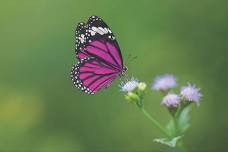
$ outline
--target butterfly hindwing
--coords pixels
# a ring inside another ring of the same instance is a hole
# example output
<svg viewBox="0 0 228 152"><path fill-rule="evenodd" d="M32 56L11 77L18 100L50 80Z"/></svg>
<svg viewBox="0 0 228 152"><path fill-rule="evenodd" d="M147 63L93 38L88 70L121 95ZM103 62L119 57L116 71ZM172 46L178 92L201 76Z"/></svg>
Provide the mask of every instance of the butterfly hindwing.
<svg viewBox="0 0 228 152"><path fill-rule="evenodd" d="M119 74L118 71L107 65L106 65L103 63L94 58L89 57L81 60L80 60L78 64L72 67L71 74L71 78L75 86L86 93L91 94L93 94L100 90L100 89L108 87L111 83L118 75Z"/></svg>

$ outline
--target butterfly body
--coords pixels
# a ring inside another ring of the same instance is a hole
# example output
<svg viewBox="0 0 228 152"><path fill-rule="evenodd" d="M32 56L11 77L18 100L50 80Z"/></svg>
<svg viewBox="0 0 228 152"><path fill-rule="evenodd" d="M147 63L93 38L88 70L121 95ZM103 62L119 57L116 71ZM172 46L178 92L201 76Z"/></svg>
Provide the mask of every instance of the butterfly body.
<svg viewBox="0 0 228 152"><path fill-rule="evenodd" d="M77 59L79 60L78 64L73 66L71 72L71 78L75 86L86 93L93 94L104 88L106 88L111 85L112 81L118 77L124 74L128 69L124 66L120 49L115 37L110 29L104 21L100 18L96 16L91 16L86 24L82 22L78 24L76 30L75 34L76 36L76 40L75 44L76 48L75 50Z"/></svg>

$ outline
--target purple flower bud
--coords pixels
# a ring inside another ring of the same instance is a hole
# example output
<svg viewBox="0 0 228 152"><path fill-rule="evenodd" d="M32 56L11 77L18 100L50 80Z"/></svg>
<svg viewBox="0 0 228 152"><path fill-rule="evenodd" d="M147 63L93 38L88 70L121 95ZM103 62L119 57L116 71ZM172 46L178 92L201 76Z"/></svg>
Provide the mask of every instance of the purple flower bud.
<svg viewBox="0 0 228 152"><path fill-rule="evenodd" d="M195 85L188 83L188 85L181 88L181 90L180 94L183 99L192 102L190 101L194 102L199 103L199 101L202 96L202 95L199 88L198 89Z"/></svg>
<svg viewBox="0 0 228 152"><path fill-rule="evenodd" d="M166 91L170 89L175 87L177 84L176 85L176 80L174 76L169 74L164 74L166 75L157 76L155 79L153 84L152 85L152 89L155 90Z"/></svg>
<svg viewBox="0 0 228 152"><path fill-rule="evenodd" d="M167 94L165 97L163 97L161 104L166 106L167 107L177 107L179 104L181 100L180 101L180 96L176 94L172 93Z"/></svg>

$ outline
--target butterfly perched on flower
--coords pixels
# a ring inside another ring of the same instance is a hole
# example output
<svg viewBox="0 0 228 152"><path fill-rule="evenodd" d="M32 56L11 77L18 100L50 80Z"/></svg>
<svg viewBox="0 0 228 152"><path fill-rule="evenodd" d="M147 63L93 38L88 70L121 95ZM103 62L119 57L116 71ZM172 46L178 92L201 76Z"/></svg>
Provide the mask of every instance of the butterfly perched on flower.
<svg viewBox="0 0 228 152"><path fill-rule="evenodd" d="M91 16L86 23L81 22L77 25L75 34L76 38L75 47L76 56L78 60L78 64L73 66L71 72L71 78L75 86L84 92L89 94L93 94L111 85L112 81L118 77L123 75L128 70L124 65L120 49L115 37L113 33L106 23L99 17L95 16Z"/></svg>

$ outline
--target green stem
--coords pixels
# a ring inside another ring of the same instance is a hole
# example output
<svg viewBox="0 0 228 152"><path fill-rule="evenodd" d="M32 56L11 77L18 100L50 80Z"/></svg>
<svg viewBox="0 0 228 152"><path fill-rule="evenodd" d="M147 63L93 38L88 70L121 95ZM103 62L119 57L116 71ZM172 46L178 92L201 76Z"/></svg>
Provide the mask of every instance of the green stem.
<svg viewBox="0 0 228 152"><path fill-rule="evenodd" d="M177 109L177 110L174 116L176 118L178 118L182 109L180 105Z"/></svg>
<svg viewBox="0 0 228 152"><path fill-rule="evenodd" d="M173 116L173 119L175 127L175 136L179 136L180 134L180 130L178 121L180 114L185 107L183 108L184 107L179 107L176 113L177 114ZM181 139L177 145L177 146L181 151L182 152L187 152L187 150L184 144L183 139Z"/></svg>
<svg viewBox="0 0 228 152"><path fill-rule="evenodd" d="M179 134L179 125L177 120L175 116L173 116L173 120L175 128L175 136L178 136Z"/></svg>
<svg viewBox="0 0 228 152"><path fill-rule="evenodd" d="M163 132L163 135L164 133L167 137L171 138L170 134L168 133L166 129L162 127L162 125L149 114L144 108L145 107L142 107L140 108L145 116L150 120L151 120L151 121L157 128Z"/></svg>

